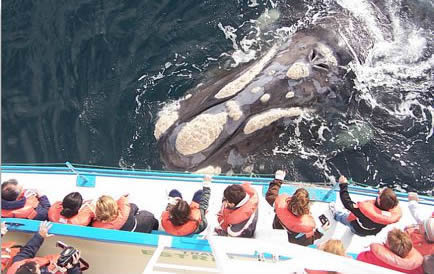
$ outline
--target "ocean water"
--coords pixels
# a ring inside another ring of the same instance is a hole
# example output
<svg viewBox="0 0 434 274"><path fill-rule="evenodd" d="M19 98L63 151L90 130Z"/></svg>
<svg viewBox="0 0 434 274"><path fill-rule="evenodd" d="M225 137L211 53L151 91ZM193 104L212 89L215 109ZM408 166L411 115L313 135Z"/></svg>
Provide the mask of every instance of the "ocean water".
<svg viewBox="0 0 434 274"><path fill-rule="evenodd" d="M356 181L373 185L387 185L406 190L431 191L434 187L434 142L433 35L434 9L432 1L420 0L355 1L351 0L322 1L220 0L194 1L190 0L120 1L113 0L37 1L5 0L2 6L2 163L61 163L66 162L140 169L164 169L153 133L159 111L183 97L189 89L210 78L256 59L277 40L288 39L296 31L314 25L316 20L341 13L349 14L353 19L347 27L346 39L359 39L361 45L366 44L364 58L348 67L353 84L347 110L332 117L305 114L286 127L275 144L262 150L233 172L270 174L277 168L287 169L289 179L308 181L327 181L330 176L347 175ZM364 32L357 31L361 25Z"/></svg>

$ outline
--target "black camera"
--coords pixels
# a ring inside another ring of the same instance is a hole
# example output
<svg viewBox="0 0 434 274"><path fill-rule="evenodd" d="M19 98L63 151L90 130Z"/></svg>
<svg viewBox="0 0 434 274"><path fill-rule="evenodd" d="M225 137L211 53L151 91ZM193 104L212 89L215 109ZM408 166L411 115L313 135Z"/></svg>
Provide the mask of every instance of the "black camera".
<svg viewBox="0 0 434 274"><path fill-rule="evenodd" d="M57 261L57 265L61 267L65 267L70 263L72 263L73 257L74 254L78 253L78 250L71 246L67 246L63 243L59 241L56 245L59 247L63 248L62 253L61 251L60 256Z"/></svg>

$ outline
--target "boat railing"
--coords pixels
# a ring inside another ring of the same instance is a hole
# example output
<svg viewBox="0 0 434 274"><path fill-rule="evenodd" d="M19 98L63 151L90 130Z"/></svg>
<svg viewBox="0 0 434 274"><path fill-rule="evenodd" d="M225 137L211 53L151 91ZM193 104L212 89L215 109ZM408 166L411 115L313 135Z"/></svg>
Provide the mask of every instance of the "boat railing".
<svg viewBox="0 0 434 274"><path fill-rule="evenodd" d="M312 270L334 271L340 273L355 273L353 274L376 273L380 274L389 273L401 273L395 271L358 261L348 257L335 255L311 248L289 243L268 241L254 239L234 238L228 237L210 236L208 240L212 249L219 273L304 273L305 269ZM257 254L257 261L238 259L240 258L232 255L235 254ZM265 260L266 255L271 256L272 260Z"/></svg>

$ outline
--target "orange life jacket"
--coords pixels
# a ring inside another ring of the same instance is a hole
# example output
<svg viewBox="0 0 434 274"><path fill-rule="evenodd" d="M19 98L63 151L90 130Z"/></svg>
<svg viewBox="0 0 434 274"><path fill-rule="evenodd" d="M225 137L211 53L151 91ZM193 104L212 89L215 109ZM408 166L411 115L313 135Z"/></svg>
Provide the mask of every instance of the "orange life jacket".
<svg viewBox="0 0 434 274"><path fill-rule="evenodd" d="M22 265L28 262L35 262L42 267L47 266L49 271L54 271L56 268L56 262L60 255L56 254L58 255L49 255L42 257L38 257L27 259L22 260L14 263L10 266L7 272L7 274L15 274L16 272L20 267ZM57 273L61 274L63 272L54 272L57 274Z"/></svg>
<svg viewBox="0 0 434 274"><path fill-rule="evenodd" d="M192 201L190 205L191 212L190 215L190 220L186 223L180 226L175 226L170 220L170 214L167 210L162 213L161 219L161 223L163 227L166 232L172 235L179 236L185 236L194 233L198 227L198 226L201 221L201 214L199 208L199 204L193 201Z"/></svg>
<svg viewBox="0 0 434 274"><path fill-rule="evenodd" d="M412 248L409 254L404 258L402 258L394 253L389 249L382 244L374 243L370 245L370 249L377 258L388 265L401 269L406 270L413 270L421 266L423 263L424 257L414 248Z"/></svg>
<svg viewBox="0 0 434 274"><path fill-rule="evenodd" d="M429 243L426 239L424 233L421 233L421 232L418 225L416 225L405 228L405 232L409 235L413 244L413 247L417 250L424 256L434 255L434 243Z"/></svg>
<svg viewBox="0 0 434 274"><path fill-rule="evenodd" d="M245 204L240 207L236 209L225 208L220 212L218 217L218 221L223 229L227 230L228 226L234 224L238 224L243 222L247 220L256 212L258 205L259 199L256 190L252 188L250 183L243 183L241 186L250 198Z"/></svg>
<svg viewBox="0 0 434 274"><path fill-rule="evenodd" d="M32 219L36 217L37 215L37 211L35 210L39 204L39 202L38 198L34 195L33 195L27 198L26 199L25 205L21 208L8 210L4 209L1 210L1 216L4 218L17 218ZM18 199L22 199L22 195L21 194L21 198Z"/></svg>
<svg viewBox="0 0 434 274"><path fill-rule="evenodd" d="M117 201L119 211L118 216L114 220L109 222L97 221L95 220L92 224L93 227L103 228L110 229L115 229L119 230L126 222L129 216L129 215L131 208L127 198L123 196Z"/></svg>
<svg viewBox="0 0 434 274"><path fill-rule="evenodd" d="M401 209L398 204L397 206L387 211L383 211L375 206L375 200L366 200L368 201L357 202L357 206L364 215L372 221L378 224L386 225L398 222L402 215ZM354 221L357 217L352 213L348 217L348 221Z"/></svg>
<svg viewBox="0 0 434 274"><path fill-rule="evenodd" d="M5 269L9 268L12 263L12 261L15 256L20 250L20 248L18 247L13 247L15 246L15 242L5 242L7 243L2 242L1 247L1 270L2 274L5 270Z"/></svg>
<svg viewBox="0 0 434 274"><path fill-rule="evenodd" d="M65 217L60 214L63 209L62 202L55 202L50 208L48 212L48 217L50 221L59 223L68 224L87 226L91 222L94 217L94 213L90 207L89 204L84 204L80 209L78 213L74 216L69 218Z"/></svg>
<svg viewBox="0 0 434 274"><path fill-rule="evenodd" d="M306 214L298 217L288 210L288 205L292 197L286 194L280 194L276 199L274 203L275 211L278 218L282 225L287 229L293 232L301 233L305 234L308 239L313 236L315 228L315 220L310 214Z"/></svg>

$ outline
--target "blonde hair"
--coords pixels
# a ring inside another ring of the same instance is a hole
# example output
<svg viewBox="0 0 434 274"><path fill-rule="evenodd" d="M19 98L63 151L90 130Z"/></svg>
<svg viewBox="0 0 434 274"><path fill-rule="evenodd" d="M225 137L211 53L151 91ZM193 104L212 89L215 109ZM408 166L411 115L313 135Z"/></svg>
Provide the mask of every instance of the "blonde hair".
<svg viewBox="0 0 434 274"><path fill-rule="evenodd" d="M323 251L341 256L345 256L345 250L342 242L340 241L342 240L328 240L328 241L324 243L319 246L319 249Z"/></svg>
<svg viewBox="0 0 434 274"><path fill-rule="evenodd" d="M110 196L104 195L100 197L96 203L96 208L95 213L97 222L98 221L111 221L115 219L118 215L118 207L117 202Z"/></svg>
<svg viewBox="0 0 434 274"><path fill-rule="evenodd" d="M391 251L402 258L405 258L410 252L413 247L412 241L411 240L407 233L406 233L396 228L388 232L387 239L387 245Z"/></svg>
<svg viewBox="0 0 434 274"><path fill-rule="evenodd" d="M292 196L289 204L288 205L288 209L296 216L300 216L311 213L310 212L309 207L309 194L306 189L302 188L298 188L300 189L297 189L293 196Z"/></svg>

